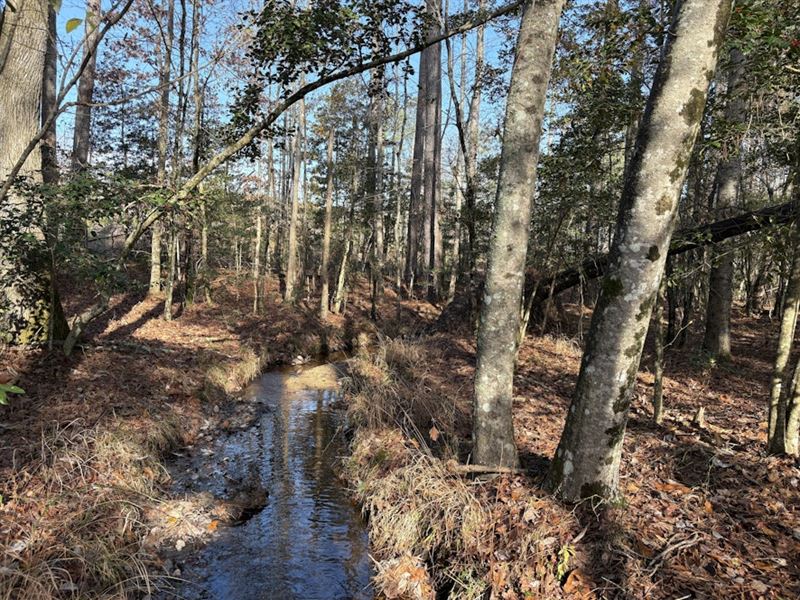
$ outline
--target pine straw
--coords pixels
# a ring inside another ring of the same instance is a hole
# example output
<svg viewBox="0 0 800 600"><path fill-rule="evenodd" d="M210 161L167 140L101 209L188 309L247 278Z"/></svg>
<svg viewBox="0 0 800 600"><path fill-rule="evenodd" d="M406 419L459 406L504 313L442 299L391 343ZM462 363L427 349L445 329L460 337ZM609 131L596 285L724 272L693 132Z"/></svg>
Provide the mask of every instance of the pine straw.
<svg viewBox="0 0 800 600"><path fill-rule="evenodd" d="M497 597L561 597L560 579L566 573L577 523L568 510L535 489L525 477L500 476L487 482L469 481L447 468L455 455L448 444L428 444L420 432L433 423L438 430L426 437L433 442L448 436L463 413L431 392L427 355L422 344L385 340L371 361L363 357L355 362L346 386L349 415L357 427L351 446L352 453L345 463L345 475L369 519L371 548L379 563L374 585L385 598L432 599L435 591L449 591L449 598L464 599L481 598L489 589Z"/></svg>
<svg viewBox="0 0 800 600"><path fill-rule="evenodd" d="M17 470L8 484L11 500L0 508L9 527L3 530L4 541L0 547L0 599L48 600L54 598L131 598L153 589L147 566L150 554L142 544L148 526L142 521L145 508L155 498L157 484L165 482L167 475L157 458L177 443L177 428L171 419L161 418L138 430L119 422L104 427L96 426L87 427L80 419L42 434L40 459L24 470Z"/></svg>

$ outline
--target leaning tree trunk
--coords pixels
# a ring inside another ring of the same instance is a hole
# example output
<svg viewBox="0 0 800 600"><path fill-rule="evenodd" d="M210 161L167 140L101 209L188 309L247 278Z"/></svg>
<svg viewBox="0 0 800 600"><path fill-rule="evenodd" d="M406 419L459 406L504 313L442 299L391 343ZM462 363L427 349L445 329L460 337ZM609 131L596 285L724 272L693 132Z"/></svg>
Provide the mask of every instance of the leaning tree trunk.
<svg viewBox="0 0 800 600"><path fill-rule="evenodd" d="M731 9L731 0L686 0L680 7L671 27L642 120L621 200L609 267L593 317L576 389L561 439L548 476L547 485L569 502L596 495L607 498L616 497L623 439L629 407L650 316L664 268L681 191L704 109L708 86L714 72Z"/></svg>
<svg viewBox="0 0 800 600"><path fill-rule="evenodd" d="M3 287L0 293L0 341L16 345L27 345L46 341L51 333L61 340L66 334L66 324L52 287L52 277L40 209L23 196L12 192L0 207L0 278ZM0 183L4 181L41 127L42 92L49 31L49 0L28 0L16 5L16 11L5 8L0 31ZM18 174L36 182L41 181L41 153L31 153Z"/></svg>
<svg viewBox="0 0 800 600"><path fill-rule="evenodd" d="M91 52L91 56L80 78L78 88L78 103L75 114L72 157L72 171L79 171L87 168L91 141L91 104L93 97L96 68L96 52L92 51L96 44L100 33L98 26L100 19L101 4L100 0L86 0L86 11L84 53Z"/></svg>
<svg viewBox="0 0 800 600"><path fill-rule="evenodd" d="M489 248L487 273L477 339L478 346L475 385L473 440L473 459L475 463L488 466L515 466L518 461L512 422L513 376L532 204L535 188L541 128L563 0L529 0L524 6L508 96L492 237Z"/></svg>
<svg viewBox="0 0 800 600"><path fill-rule="evenodd" d="M744 61L741 51L734 47L730 52L730 63L728 79L728 103L725 110L725 122L734 129L731 135L733 139L725 148L726 155L718 167L717 180L716 214L718 219L729 217L737 199L741 174L740 150L742 133L739 131L747 118L743 86L744 72ZM706 326L703 344L704 349L713 357L724 359L730 358L731 349L730 336L730 318L733 293L734 255L732 248L723 246L714 252L714 262L709 277L709 293L707 305Z"/></svg>

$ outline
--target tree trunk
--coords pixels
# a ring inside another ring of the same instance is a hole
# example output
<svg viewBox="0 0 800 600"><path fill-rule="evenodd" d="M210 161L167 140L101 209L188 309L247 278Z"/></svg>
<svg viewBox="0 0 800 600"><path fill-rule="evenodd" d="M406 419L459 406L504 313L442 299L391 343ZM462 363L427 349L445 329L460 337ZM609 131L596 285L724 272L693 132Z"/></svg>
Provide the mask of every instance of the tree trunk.
<svg viewBox="0 0 800 600"><path fill-rule="evenodd" d="M96 52L92 52L91 56L80 78L78 88L78 105L75 112L74 130L72 156L72 169L74 173L80 171L88 167L91 142L91 106L87 105L93 101L96 69ZM96 45L100 32L98 26L101 14L101 0L86 0L86 11L84 51L85 54Z"/></svg>
<svg viewBox="0 0 800 600"><path fill-rule="evenodd" d="M419 232L422 227L423 182L425 129L426 129L426 97L424 72L428 70L429 54L423 51L420 56L419 61L418 91L417 98L416 115L410 187L409 215L407 233L407 246L405 272L405 279L409 293L413 295L413 282L418 279L419 269Z"/></svg>
<svg viewBox="0 0 800 600"><path fill-rule="evenodd" d="M284 300L291 303L295 302L295 288L297 281L297 261L298 257L297 244L297 238L299 207L299 195L301 183L301 171L303 160L303 142L302 137L305 127L305 104L302 100L299 105L297 126L293 142L293 163L290 218L288 238L286 280Z"/></svg>
<svg viewBox="0 0 800 600"><path fill-rule="evenodd" d="M159 102L159 121L157 171L157 185L164 187L167 183L166 164L169 139L170 78L171 74L172 47L174 39L174 0L168 0L166 19L166 37L163 48L159 45L160 64L159 81L161 88L161 94ZM157 222L153 227L151 234L151 264L149 286L150 295L160 293L162 284L161 267L161 244L163 227Z"/></svg>
<svg viewBox="0 0 800 600"><path fill-rule="evenodd" d="M653 407L653 419L656 424L661 424L663 421L663 385L664 363L664 327L663 318L666 290L668 283L667 278L663 277L659 287L653 312L652 321L654 332L654 347L655 351L654 364L654 376L653 397L652 401Z"/></svg>
<svg viewBox="0 0 800 600"><path fill-rule="evenodd" d="M367 195L372 201L372 233L373 237L372 252L370 262L371 284L371 320L378 320L378 306L383 294L384 221L383 212L383 132L385 79L382 67L373 73L370 83L370 97L369 126L370 130L369 153L370 170L367 180Z"/></svg>
<svg viewBox="0 0 800 600"><path fill-rule="evenodd" d="M329 131L327 143L327 165L326 186L325 207L323 231L321 279L320 319L323 321L327 320L330 299L329 294L330 249L332 222L332 210L334 175L334 150L335 132L332 126Z"/></svg>
<svg viewBox="0 0 800 600"><path fill-rule="evenodd" d="M785 391L788 375L787 368L793 345L798 312L800 305L800 253L797 248L798 236L796 230L793 234L795 247L783 309L776 356L771 380L768 419L768 439L767 444L768 452L775 454L781 454L785 452L785 431L787 412L787 395L791 390Z"/></svg>
<svg viewBox="0 0 800 600"><path fill-rule="evenodd" d="M467 281L470 282L475 268L476 218L477 176L479 143L480 111L484 65L484 27L480 26L476 31L475 64L474 81L466 130L465 178L466 182L464 202L465 200L466 210L465 220L467 229L467 253L466 268L468 275ZM479 0L479 10L484 10L484 0Z"/></svg>
<svg viewBox="0 0 800 600"><path fill-rule="evenodd" d="M725 150L725 156L718 167L717 178L716 213L718 219L729 217L738 197L741 172L741 161L740 154L742 134L739 130L746 120L745 92L743 88L744 80L744 61L741 51L735 47L730 50L730 64L728 76L728 101L725 111L724 121L735 130L731 134L734 141L728 144ZM733 295L734 253L732 249L724 247L712 250L713 262L709 278L709 292L707 305L706 326L703 346L707 353L713 357L725 360L730 358L730 318Z"/></svg>
<svg viewBox="0 0 800 600"><path fill-rule="evenodd" d="M165 287L165 300L163 314L164 320L171 321L173 317L172 307L174 294L174 284L176 272L177 254L177 246L178 240L177 233L177 229L174 222L171 222L168 233L168 274Z"/></svg>
<svg viewBox="0 0 800 600"><path fill-rule="evenodd" d="M253 247L253 303L252 308L253 314L259 314L261 307L261 253L263 225L263 212L261 204L259 202L255 210L255 216L254 223L255 233Z"/></svg>
<svg viewBox="0 0 800 600"><path fill-rule="evenodd" d="M440 297L442 249L439 213L441 209L440 203L441 129L441 44L435 44L424 50L429 54L424 72L420 70L420 78L424 80L425 96L425 127L423 131L423 194L425 214L423 237L423 267L420 273L427 287L427 296L430 301L435 301ZM441 10L438 0L426 0L426 11L438 24ZM439 27L434 25L429 32L429 38L439 34Z"/></svg>
<svg viewBox="0 0 800 600"><path fill-rule="evenodd" d="M42 96L42 123L46 123L57 109L57 65L58 53L56 44L57 40L57 15L51 4L48 10L48 28L47 45L45 57ZM57 184L59 179L59 172L57 154L56 122L54 118L41 143L42 181L46 184Z"/></svg>
<svg viewBox="0 0 800 600"><path fill-rule="evenodd" d="M51 262L44 238L44 223L39 220L37 208L29 206L27 198L11 192L0 207L0 225L15 233L0 237L0 281L4 282L0 296L0 340L13 345L27 345L46 341L51 333L59 340L66 336L66 323L52 285ZM4 182L41 127L43 84L45 77L45 58L48 47L50 6L48 0L28 0L23 3L16 3L16 11L4 10L0 35L0 151L0 182ZM41 182L41 153L30 153L18 175Z"/></svg>
<svg viewBox="0 0 800 600"><path fill-rule="evenodd" d="M534 196L541 130L547 89L550 77L563 0L528 1L524 5L508 97L493 226L488 256L488 266L477 338L478 350L474 389L473 460L477 465L515 467L518 462L512 422L513 376L533 196Z"/></svg>
<svg viewBox="0 0 800 600"><path fill-rule="evenodd" d="M629 407L650 315L665 264L681 191L704 109L708 86L713 75L731 10L731 0L687 0L682 3L672 24L642 120L634 153L621 198L616 231L610 254L609 267L593 317L576 389L562 436L547 479L547 486L569 502L596 495L605 498L616 497L623 438Z"/></svg>

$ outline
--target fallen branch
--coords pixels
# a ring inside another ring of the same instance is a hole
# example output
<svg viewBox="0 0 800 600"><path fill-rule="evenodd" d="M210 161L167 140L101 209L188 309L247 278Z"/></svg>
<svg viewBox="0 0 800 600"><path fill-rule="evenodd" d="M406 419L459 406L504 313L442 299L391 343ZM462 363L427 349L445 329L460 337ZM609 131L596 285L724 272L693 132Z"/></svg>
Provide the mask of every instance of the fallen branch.
<svg viewBox="0 0 800 600"><path fill-rule="evenodd" d="M458 463L452 460L446 462L446 467L448 471L459 474L525 474L525 470L517 467L497 466L493 467L489 466L477 465L471 464L467 465Z"/></svg>
<svg viewBox="0 0 800 600"><path fill-rule="evenodd" d="M788 223L797 216L797 207L793 201L783 204L769 207L745 213L735 217L675 232L669 251L670 256L678 255L703 246L717 244L727 239L762 229ZM567 269L548 277L535 281L531 280L526 287L529 291L535 289L534 304L544 301L551 295L556 295L579 284L583 280L589 280L603 276L608 268L608 254L587 258L578 266Z"/></svg>

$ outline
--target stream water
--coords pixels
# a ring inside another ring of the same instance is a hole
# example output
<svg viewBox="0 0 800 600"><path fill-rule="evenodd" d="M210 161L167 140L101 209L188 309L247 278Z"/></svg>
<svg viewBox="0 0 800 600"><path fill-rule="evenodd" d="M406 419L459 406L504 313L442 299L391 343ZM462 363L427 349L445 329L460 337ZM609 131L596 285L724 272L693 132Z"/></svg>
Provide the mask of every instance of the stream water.
<svg viewBox="0 0 800 600"><path fill-rule="evenodd" d="M187 493L205 491L224 498L231 488L248 481L267 493L266 502L261 502L253 513L244 516L239 524L220 528L207 545L195 550L182 565L181 579L187 581L178 591L179 597L189 599L239 600L264 599L366 599L374 597L368 583L372 574L366 527L333 468L344 452L341 413L330 406L337 397L336 370L331 364L266 373L248 388L247 401L256 403L254 424L213 442L212 448L192 454L188 471L202 474L178 483Z"/></svg>

